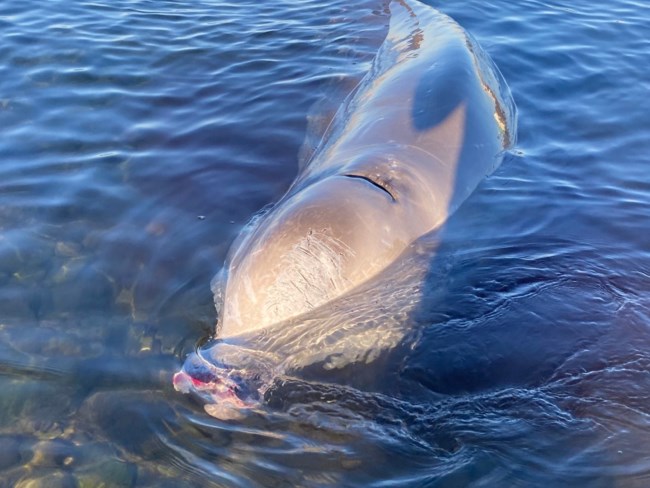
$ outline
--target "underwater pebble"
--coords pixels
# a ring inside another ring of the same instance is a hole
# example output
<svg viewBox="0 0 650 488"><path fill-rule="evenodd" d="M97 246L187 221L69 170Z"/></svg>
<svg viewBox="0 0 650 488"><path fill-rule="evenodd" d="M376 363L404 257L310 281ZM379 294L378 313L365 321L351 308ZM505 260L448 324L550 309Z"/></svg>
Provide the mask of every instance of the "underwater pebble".
<svg viewBox="0 0 650 488"><path fill-rule="evenodd" d="M131 289L126 288L122 288L117 295L115 299L115 303L116 307L119 311L123 313L127 313L131 314L135 309L134 300L133 294Z"/></svg>
<svg viewBox="0 0 650 488"><path fill-rule="evenodd" d="M11 437L0 437L0 470L5 470L17 464L21 461L20 444L17 440Z"/></svg>
<svg viewBox="0 0 650 488"><path fill-rule="evenodd" d="M33 457L31 461L31 465L42 467L68 467L74 465L78 456L78 449L73 443L59 439L41 441L36 443L33 448Z"/></svg>
<svg viewBox="0 0 650 488"><path fill-rule="evenodd" d="M51 289L53 307L54 311L69 313L81 310L107 310L111 308L115 299L116 291L108 277L92 265L87 265L78 270L70 269L67 275L61 268L55 276L65 280Z"/></svg>
<svg viewBox="0 0 650 488"><path fill-rule="evenodd" d="M124 391L99 392L88 397L79 410L79 417L101 429L111 443L116 444L133 453L154 456L161 454L163 449L149 419L156 419L173 418L174 414L167 402L163 401L159 392L141 392L128 390Z"/></svg>
<svg viewBox="0 0 650 488"><path fill-rule="evenodd" d="M136 322L132 324L128 331L128 344L129 342L128 350L134 354L145 354L154 352L157 331L157 327L154 325Z"/></svg>
<svg viewBox="0 0 650 488"><path fill-rule="evenodd" d="M62 284L77 279L83 270L87 266L87 262L83 259L77 258L67 260L59 266L54 267L55 271L51 275L50 279L48 280L55 284Z"/></svg>
<svg viewBox="0 0 650 488"><path fill-rule="evenodd" d="M49 267L32 267L26 266L22 268L14 273L11 278L16 282L23 284L32 285L37 284L43 281L49 271Z"/></svg>
<svg viewBox="0 0 650 488"><path fill-rule="evenodd" d="M145 336L141 338L140 347L140 353L146 353L151 352L154 339L153 336Z"/></svg>
<svg viewBox="0 0 650 488"><path fill-rule="evenodd" d="M65 242L61 241L56 243L55 250L55 254L59 256L68 257L74 257L79 255L82 249L81 245L73 242Z"/></svg>
<svg viewBox="0 0 650 488"><path fill-rule="evenodd" d="M22 420L21 424L25 427L25 431L34 433L36 435L41 439L47 440L59 437L63 434L63 429L59 421L49 419L31 418ZM38 413L30 412L30 415L38 415Z"/></svg>
<svg viewBox="0 0 650 488"><path fill-rule="evenodd" d="M55 472L43 477L22 480L17 484L15 488L77 488L77 484L74 478L69 473Z"/></svg>
<svg viewBox="0 0 650 488"><path fill-rule="evenodd" d="M35 408L40 408L44 403L42 398L48 398L47 408L53 415L57 415L60 411L53 411L53 405L57 405L52 400L59 389L55 388L51 385L46 383L42 383L25 379L3 379L0 375L0 390L2 393L0 396L0 426L5 432L10 429L20 429L21 434L36 432L25 425L29 420ZM44 417L41 414L39 418Z"/></svg>
<svg viewBox="0 0 650 488"><path fill-rule="evenodd" d="M50 241L29 235L28 233L24 233L14 242L18 249L18 260L29 268L43 268L51 259L54 253L54 246Z"/></svg>
<svg viewBox="0 0 650 488"><path fill-rule="evenodd" d="M135 465L114 459L108 459L89 468L83 472L76 474L77 483L79 488L129 488L134 486L137 478L137 468Z"/></svg>
<svg viewBox="0 0 650 488"><path fill-rule="evenodd" d="M95 230L87 232L81 243L84 248L93 249L99 246L103 239L105 234L105 230Z"/></svg>

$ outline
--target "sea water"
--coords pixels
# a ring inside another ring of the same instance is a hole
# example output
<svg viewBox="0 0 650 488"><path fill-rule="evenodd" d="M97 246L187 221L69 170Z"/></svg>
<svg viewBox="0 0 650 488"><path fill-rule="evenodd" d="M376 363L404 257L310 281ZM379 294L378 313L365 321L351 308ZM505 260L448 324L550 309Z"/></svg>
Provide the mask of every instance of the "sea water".
<svg viewBox="0 0 650 488"><path fill-rule="evenodd" d="M268 394L264 409L236 422L207 417L199 403L172 390L171 376L188 352L211 335L216 319L208 283L222 265L231 242L257 211L281 198L344 99L365 74L387 30L388 8L382 0L343 1L95 0L0 3L0 486L202 486L547 486L644 487L650 483L650 223L650 77L650 7L643 1L427 1L465 27L495 61L510 86L519 110L518 143L497 172L484 181L447 224L412 325L417 332L383 367L379 377L371 367L329 384L284 377Z"/></svg>

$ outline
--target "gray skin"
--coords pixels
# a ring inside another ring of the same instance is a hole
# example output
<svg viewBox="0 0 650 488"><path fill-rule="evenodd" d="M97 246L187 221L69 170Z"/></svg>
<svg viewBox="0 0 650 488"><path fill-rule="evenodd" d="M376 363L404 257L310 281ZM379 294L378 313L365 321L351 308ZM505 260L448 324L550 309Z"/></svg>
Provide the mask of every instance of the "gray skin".
<svg viewBox="0 0 650 488"><path fill-rule="evenodd" d="M389 32L375 59L369 73L341 107L321 143L285 195L269 212L253 220L234 245L226 267L213 284L220 319L217 328L218 339L250 348L254 335L287 337L304 326L319 308L349 294L382 273L417 239L442 225L479 183L500 164L505 150L513 143L515 131L515 107L505 83L489 58L455 21L431 8L411 0L392 0ZM216 377L229 369L213 350L209 361ZM178 390L196 390L185 371L174 379ZM205 396L209 402L223 401L241 407L214 390L214 384L207 382L213 392ZM302 331L295 349L303 355L309 335ZM197 358L188 360L196 370Z"/></svg>

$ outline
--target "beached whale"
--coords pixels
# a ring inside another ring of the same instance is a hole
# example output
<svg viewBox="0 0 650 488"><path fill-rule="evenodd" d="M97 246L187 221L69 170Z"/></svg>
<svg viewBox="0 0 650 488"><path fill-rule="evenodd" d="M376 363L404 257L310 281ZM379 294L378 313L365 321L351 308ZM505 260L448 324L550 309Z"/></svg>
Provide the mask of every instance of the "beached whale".
<svg viewBox="0 0 650 488"><path fill-rule="evenodd" d="M283 197L270 210L254 219L233 246L227 264L212 285L219 314L216 343L191 355L174 379L174 386L182 392L197 391L208 403L207 411L223 418L228 408L246 406L263 386L263 378L309 363L310 358L336 357L341 362L369 359L369 352L392 346L404 332L393 320L369 320L374 307L361 305L364 294L372 296L371 285L386 274L397 284L417 281L418 273L404 264L398 271L388 271L418 238L441 227L478 184L500 164L505 150L513 144L515 129L515 108L507 86L495 66L473 39L451 18L417 1L393 0L390 6L390 30L366 76L337 113L316 151ZM340 300L350 309L333 320L329 311L324 317L317 312ZM384 304L410 293L407 285L384 297Z"/></svg>

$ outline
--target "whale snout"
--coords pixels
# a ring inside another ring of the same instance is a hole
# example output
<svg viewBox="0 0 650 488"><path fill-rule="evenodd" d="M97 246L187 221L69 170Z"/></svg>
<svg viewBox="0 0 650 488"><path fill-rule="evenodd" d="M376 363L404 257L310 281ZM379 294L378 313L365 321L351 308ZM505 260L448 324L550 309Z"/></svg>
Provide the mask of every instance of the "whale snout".
<svg viewBox="0 0 650 488"><path fill-rule="evenodd" d="M205 360L194 352L188 357L181 371L174 374L172 382L176 391L187 394L193 394L206 402L205 409L209 414L223 420L239 418L243 416L242 410L251 408L257 404L257 400L254 394L254 390L249 386L243 375L236 370L225 367L216 366Z"/></svg>

